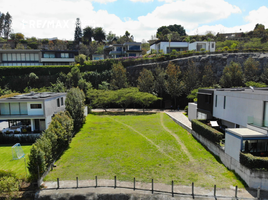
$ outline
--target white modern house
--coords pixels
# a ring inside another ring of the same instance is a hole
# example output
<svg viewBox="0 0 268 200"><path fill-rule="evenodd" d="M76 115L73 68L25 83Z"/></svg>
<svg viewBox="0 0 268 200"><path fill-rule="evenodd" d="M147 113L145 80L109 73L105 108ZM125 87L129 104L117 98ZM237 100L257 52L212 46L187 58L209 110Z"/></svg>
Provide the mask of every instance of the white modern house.
<svg viewBox="0 0 268 200"><path fill-rule="evenodd" d="M229 88L227 89L200 89L198 92L198 100L196 108L193 103L189 104L189 113L191 113L191 119L199 118L206 119L210 121L217 121L218 124L225 129L225 153L231 156L239 162L240 151L246 151L259 156L268 156L268 88L257 88L253 89L245 88Z"/></svg>
<svg viewBox="0 0 268 200"><path fill-rule="evenodd" d="M75 55L79 55L77 51L62 50L42 50L22 49L0 49L0 66L24 66L51 65L68 65L71 63L75 62Z"/></svg>
<svg viewBox="0 0 268 200"><path fill-rule="evenodd" d="M172 50L181 51L193 50L197 51L201 51L202 48L206 50L205 51L215 52L215 42L198 41L191 43L188 42L172 41L169 43L169 41L165 40L158 40L156 41L150 45L150 50L146 53L151 53L152 50L156 50L158 53L161 49L165 55L166 54L172 52ZM170 46L170 50L169 48Z"/></svg>
<svg viewBox="0 0 268 200"><path fill-rule="evenodd" d="M9 125L8 129L11 133L13 129L14 130L20 130L24 127L30 127L31 132L40 132L48 128L53 116L57 113L65 110L65 105L66 93L53 93L49 92L39 93L35 93L31 92L33 93L24 94L11 97L7 98L0 99L0 120L7 121ZM14 127L11 126L14 125Z"/></svg>

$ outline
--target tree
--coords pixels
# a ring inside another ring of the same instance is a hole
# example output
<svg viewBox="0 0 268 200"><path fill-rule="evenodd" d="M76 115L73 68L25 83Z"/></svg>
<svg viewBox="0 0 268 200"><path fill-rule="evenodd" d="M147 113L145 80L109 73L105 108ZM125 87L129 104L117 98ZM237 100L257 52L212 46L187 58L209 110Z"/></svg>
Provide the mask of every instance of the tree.
<svg viewBox="0 0 268 200"><path fill-rule="evenodd" d="M239 87L243 85L243 80L244 78L242 68L240 64L232 61L229 65L225 66L224 71L223 69L223 74L220 80L220 85L223 87L229 88L232 87L237 86Z"/></svg>
<svg viewBox="0 0 268 200"><path fill-rule="evenodd" d="M170 33L171 34L167 34L167 37L169 41L169 49L168 53L171 53L170 44L172 38L172 34Z"/></svg>
<svg viewBox="0 0 268 200"><path fill-rule="evenodd" d="M153 93L154 85L154 77L152 72L150 71L152 70L148 70L144 68L143 69L140 73L140 76L138 78L138 87L141 92Z"/></svg>
<svg viewBox="0 0 268 200"><path fill-rule="evenodd" d="M199 71L194 62L191 60L189 61L188 59L188 64L187 69L184 75L184 80L186 92L186 94L188 94L194 89L198 87Z"/></svg>
<svg viewBox="0 0 268 200"><path fill-rule="evenodd" d="M139 92L137 96L136 97L136 102L142 106L143 110L144 113L145 106L146 107L147 107L154 102L160 99L161 99L163 98L159 98L152 94L145 92Z"/></svg>
<svg viewBox="0 0 268 200"><path fill-rule="evenodd" d="M176 106L176 97L180 96L182 94L183 88L183 83L179 78L181 74L181 72L179 66L175 66L171 61L167 66L166 73L168 77L166 83L166 88L169 95L173 98L174 98L175 102L175 108Z"/></svg>
<svg viewBox="0 0 268 200"><path fill-rule="evenodd" d="M78 17L76 20L76 24L74 36L74 41L77 45L78 44L81 42L82 38L82 33L80 20Z"/></svg>
<svg viewBox="0 0 268 200"><path fill-rule="evenodd" d="M115 103L116 103L121 106L124 110L125 113L126 108L131 104L136 102L138 94L138 88L131 87L133 88L123 88L115 92Z"/></svg>
<svg viewBox="0 0 268 200"><path fill-rule="evenodd" d="M126 88L128 86L127 79L126 70L122 64L121 62L116 63L118 64L113 64L111 71L111 79L110 86L112 90L118 90L116 89Z"/></svg>
<svg viewBox="0 0 268 200"><path fill-rule="evenodd" d="M16 33L15 36L16 39L19 40L24 40L24 35L21 33Z"/></svg>
<svg viewBox="0 0 268 200"><path fill-rule="evenodd" d="M101 41L105 40L106 36L104 31L103 28L99 27L96 27L94 30L93 37L95 41L98 41L98 43L103 42Z"/></svg>
<svg viewBox="0 0 268 200"><path fill-rule="evenodd" d="M251 81L258 82L259 80L259 67L260 63L251 57L250 57L243 63L244 65L244 70L245 82Z"/></svg>
<svg viewBox="0 0 268 200"><path fill-rule="evenodd" d="M112 44L114 42L118 40L118 36L117 38L116 34L114 34L110 31L107 36L106 39L108 44Z"/></svg>
<svg viewBox="0 0 268 200"><path fill-rule="evenodd" d="M69 92L67 93L65 102L66 106L66 109L70 114L74 122L74 130L77 131L81 128L85 121L84 111L85 105L84 106L85 96L83 92L83 91L78 88L71 88Z"/></svg>
<svg viewBox="0 0 268 200"><path fill-rule="evenodd" d="M24 45L20 43L17 44L15 49L24 49Z"/></svg>
<svg viewBox="0 0 268 200"><path fill-rule="evenodd" d="M181 36L186 36L186 33L184 27L183 27L180 25L175 24L173 25L165 26L161 26L161 27L157 29L157 34L156 34L159 39L164 39L166 35L172 32L176 32Z"/></svg>
<svg viewBox="0 0 268 200"><path fill-rule="evenodd" d="M7 12L4 19L4 35L7 39L8 38L11 31L12 21L12 16L8 13L10 12Z"/></svg>
<svg viewBox="0 0 268 200"><path fill-rule="evenodd" d="M92 38L94 33L94 29L91 27L87 26L87 27L83 29L83 40L85 44L88 44L92 42Z"/></svg>
<svg viewBox="0 0 268 200"><path fill-rule="evenodd" d="M1 37L4 31L4 24L5 14L4 13L0 13L0 35Z"/></svg>
<svg viewBox="0 0 268 200"><path fill-rule="evenodd" d="M158 65L155 69L154 74L155 77L154 82L154 92L156 93L158 97L163 97L163 94L166 89L166 82L165 78L166 74L164 69L159 66ZM162 101L161 100L160 105L162 105Z"/></svg>
<svg viewBox="0 0 268 200"><path fill-rule="evenodd" d="M268 85L268 65L267 62L263 68L263 71L261 77L261 81Z"/></svg>
<svg viewBox="0 0 268 200"><path fill-rule="evenodd" d="M209 87L215 84L216 80L215 82L215 76L213 71L212 70L212 66L209 64L205 66L204 72L202 78L202 86L205 87Z"/></svg>
<svg viewBox="0 0 268 200"><path fill-rule="evenodd" d="M11 49L11 46L8 44L4 44L2 47L2 49Z"/></svg>
<svg viewBox="0 0 268 200"><path fill-rule="evenodd" d="M105 113L106 111L106 109L109 104L115 102L116 98L116 94L115 96L116 91L106 90L99 90L94 89L87 91L87 98L91 100L91 105L95 107L99 107L104 109Z"/></svg>

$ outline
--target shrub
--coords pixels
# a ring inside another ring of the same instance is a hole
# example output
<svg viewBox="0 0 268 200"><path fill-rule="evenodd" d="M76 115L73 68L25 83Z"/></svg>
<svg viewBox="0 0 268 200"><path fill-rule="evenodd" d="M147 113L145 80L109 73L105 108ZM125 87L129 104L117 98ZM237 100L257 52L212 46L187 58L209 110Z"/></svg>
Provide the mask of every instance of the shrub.
<svg viewBox="0 0 268 200"><path fill-rule="evenodd" d="M241 151L240 156L240 163L250 169L259 170L263 170L268 171L268 158L266 157L261 157L253 156L252 154L248 153L242 153Z"/></svg>
<svg viewBox="0 0 268 200"><path fill-rule="evenodd" d="M212 142L216 144L220 144L220 141L223 139L224 135L224 134L216 130L196 119L194 120L192 120L192 129L198 134L199 134L207 139Z"/></svg>
<svg viewBox="0 0 268 200"><path fill-rule="evenodd" d="M185 106L184 111L185 109L187 116L188 114L188 106L189 105Z"/></svg>
<svg viewBox="0 0 268 200"><path fill-rule="evenodd" d="M19 192L20 182L17 178L14 172L2 170L0 170L0 194L6 195L8 198L13 199L11 198L16 197L16 193L13 192Z"/></svg>
<svg viewBox="0 0 268 200"><path fill-rule="evenodd" d="M14 133L15 134L20 134L20 131L15 130Z"/></svg>
<svg viewBox="0 0 268 200"><path fill-rule="evenodd" d="M201 48L200 51L203 52L205 51L205 48Z"/></svg>

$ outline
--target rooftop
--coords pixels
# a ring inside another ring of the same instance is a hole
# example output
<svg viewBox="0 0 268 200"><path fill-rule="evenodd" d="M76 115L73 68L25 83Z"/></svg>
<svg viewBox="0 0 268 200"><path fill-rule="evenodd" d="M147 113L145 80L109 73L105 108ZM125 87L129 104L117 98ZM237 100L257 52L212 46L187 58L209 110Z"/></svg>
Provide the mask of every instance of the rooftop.
<svg viewBox="0 0 268 200"><path fill-rule="evenodd" d="M21 101L34 100L47 99L60 96L65 95L67 94L65 93L56 93L50 92L36 93L32 92L30 93L18 95L11 97L0 99L0 102L8 102L13 101L15 102L19 100Z"/></svg>
<svg viewBox="0 0 268 200"><path fill-rule="evenodd" d="M225 132L229 132L242 138L257 137L268 137L268 135L264 134L261 133L247 128L229 128L225 130L227 131Z"/></svg>

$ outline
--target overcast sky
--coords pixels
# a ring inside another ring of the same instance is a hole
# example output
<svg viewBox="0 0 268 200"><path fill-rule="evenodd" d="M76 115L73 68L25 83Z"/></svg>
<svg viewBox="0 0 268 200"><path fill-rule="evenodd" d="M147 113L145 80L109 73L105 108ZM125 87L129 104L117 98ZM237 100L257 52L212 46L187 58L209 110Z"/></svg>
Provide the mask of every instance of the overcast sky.
<svg viewBox="0 0 268 200"><path fill-rule="evenodd" d="M82 28L87 26L98 27L103 27L106 33L112 32L119 36L124 34L127 29L134 37L135 41L140 42L143 40L149 40L151 36L156 34L157 28L175 24L181 25L186 29L186 33L190 35L195 34L203 34L207 31L226 33L231 32L249 31L254 29L256 23L264 24L268 29L268 0L41 0L0 0L0 12L4 13L9 12L13 18L12 28L15 33L21 32L27 37L48 38L55 37L62 39L73 40L76 18L80 18Z"/></svg>

